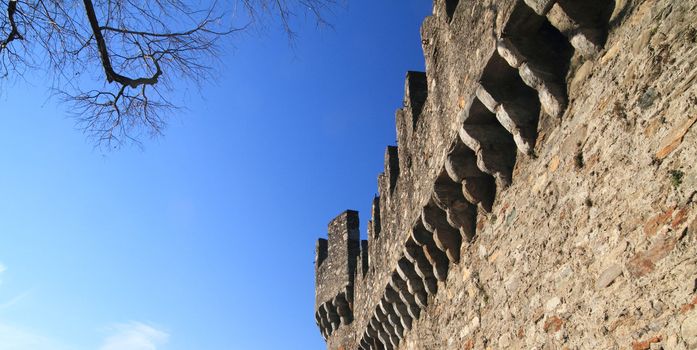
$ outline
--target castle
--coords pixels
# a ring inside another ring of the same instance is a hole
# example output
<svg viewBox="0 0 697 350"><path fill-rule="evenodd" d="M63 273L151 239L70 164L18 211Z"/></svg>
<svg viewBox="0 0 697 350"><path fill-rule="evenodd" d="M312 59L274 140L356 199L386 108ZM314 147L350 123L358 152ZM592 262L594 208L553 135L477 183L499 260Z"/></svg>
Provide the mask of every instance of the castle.
<svg viewBox="0 0 697 350"><path fill-rule="evenodd" d="M421 30L426 72L407 72L403 107L396 112L398 147L387 147L384 172L378 176L379 197L374 198L366 241L360 238L358 212L346 210L329 223L327 239L317 240L315 319L329 350L385 349L697 349L697 125L697 0L434 0L432 16L426 17Z"/></svg>

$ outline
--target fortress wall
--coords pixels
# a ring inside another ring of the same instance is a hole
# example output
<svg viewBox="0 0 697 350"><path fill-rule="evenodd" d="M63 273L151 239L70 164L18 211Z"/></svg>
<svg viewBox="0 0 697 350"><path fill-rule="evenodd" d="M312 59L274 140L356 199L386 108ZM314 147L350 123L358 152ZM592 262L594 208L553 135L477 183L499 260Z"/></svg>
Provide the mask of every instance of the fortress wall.
<svg viewBox="0 0 697 350"><path fill-rule="evenodd" d="M357 242L363 251L352 256L357 267L340 281L354 281L346 296L352 319L326 335L328 349L437 349L574 348L688 349L697 348L697 210L697 140L697 98L695 56L697 49L697 1L643 0L591 1L551 0L499 1L435 0L434 13L423 22L422 34L427 73L409 72L406 79L404 107L395 113L399 148L387 148L384 173L378 177L379 198L375 198L367 242ZM318 272L318 287L318 303L339 290L325 276L340 272Z"/></svg>

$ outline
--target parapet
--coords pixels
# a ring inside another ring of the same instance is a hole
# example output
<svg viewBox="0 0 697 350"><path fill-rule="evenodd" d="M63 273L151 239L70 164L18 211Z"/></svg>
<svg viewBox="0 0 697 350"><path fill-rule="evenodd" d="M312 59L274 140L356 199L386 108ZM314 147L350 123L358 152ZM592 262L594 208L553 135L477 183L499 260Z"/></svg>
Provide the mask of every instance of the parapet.
<svg viewBox="0 0 697 350"><path fill-rule="evenodd" d="M409 71L406 76L405 83L405 93L403 105L411 120L412 127L415 127L421 114L427 98L428 96L428 92L427 81L425 72Z"/></svg>
<svg viewBox="0 0 697 350"><path fill-rule="evenodd" d="M352 308L354 279L361 248L358 211L347 210L336 217L328 224L328 239L318 239L316 249L316 284L315 317L323 335L327 337L342 324L348 324L353 320Z"/></svg>

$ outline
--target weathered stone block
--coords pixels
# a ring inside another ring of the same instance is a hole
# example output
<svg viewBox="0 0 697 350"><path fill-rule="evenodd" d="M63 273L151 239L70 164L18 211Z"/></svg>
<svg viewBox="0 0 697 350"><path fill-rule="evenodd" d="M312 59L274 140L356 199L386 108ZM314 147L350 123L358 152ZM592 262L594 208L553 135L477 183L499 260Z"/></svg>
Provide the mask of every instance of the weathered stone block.
<svg viewBox="0 0 697 350"><path fill-rule="evenodd" d="M623 271L621 266L616 264L612 264L611 266L607 268L601 273L596 282L596 288L601 289L606 287L613 283L615 279L621 275Z"/></svg>

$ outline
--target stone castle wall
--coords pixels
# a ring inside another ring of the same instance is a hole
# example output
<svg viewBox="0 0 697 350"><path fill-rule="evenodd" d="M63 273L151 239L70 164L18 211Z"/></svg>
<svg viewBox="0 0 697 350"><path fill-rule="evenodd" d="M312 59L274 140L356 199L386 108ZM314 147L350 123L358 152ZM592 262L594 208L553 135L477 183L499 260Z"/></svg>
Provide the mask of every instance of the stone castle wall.
<svg viewBox="0 0 697 350"><path fill-rule="evenodd" d="M374 199L366 242L359 239L357 212L346 211L330 222L328 240L317 241L315 318L329 349L697 349L697 126L697 0L435 0L433 13L422 25L422 42L427 72L408 72L406 77L404 107L396 112L398 147L387 147L384 172L378 177L379 196Z"/></svg>

